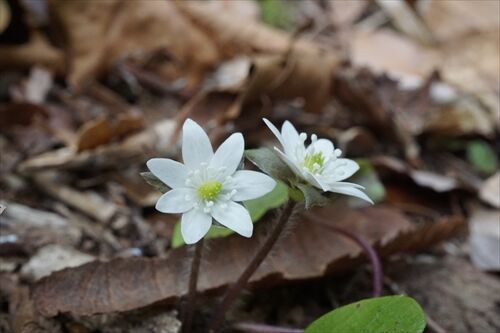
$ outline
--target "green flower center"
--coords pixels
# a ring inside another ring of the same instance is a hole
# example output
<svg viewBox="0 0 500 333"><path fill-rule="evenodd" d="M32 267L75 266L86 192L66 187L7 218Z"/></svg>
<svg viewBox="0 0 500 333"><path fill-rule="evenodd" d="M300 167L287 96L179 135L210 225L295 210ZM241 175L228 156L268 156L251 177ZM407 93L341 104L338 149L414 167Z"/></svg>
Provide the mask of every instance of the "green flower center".
<svg viewBox="0 0 500 333"><path fill-rule="evenodd" d="M212 201L217 198L222 189L222 185L220 182L212 180L208 180L199 186L197 190L198 194L203 200L208 201Z"/></svg>
<svg viewBox="0 0 500 333"><path fill-rule="evenodd" d="M319 153L307 154L305 157L303 166L308 170L311 172L314 172L323 167L325 161L322 152L317 152Z"/></svg>

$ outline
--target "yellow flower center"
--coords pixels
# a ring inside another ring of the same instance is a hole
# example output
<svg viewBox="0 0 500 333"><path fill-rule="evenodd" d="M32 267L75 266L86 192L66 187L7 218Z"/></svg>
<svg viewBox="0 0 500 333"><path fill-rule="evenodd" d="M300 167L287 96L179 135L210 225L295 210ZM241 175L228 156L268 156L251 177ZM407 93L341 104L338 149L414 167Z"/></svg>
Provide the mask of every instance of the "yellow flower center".
<svg viewBox="0 0 500 333"><path fill-rule="evenodd" d="M220 182L212 180L208 180L199 186L197 190L198 194L203 200L208 201L212 201L217 198L222 189L222 185Z"/></svg>
<svg viewBox="0 0 500 333"><path fill-rule="evenodd" d="M307 154L305 157L303 166L308 170L311 172L314 172L323 167L325 161L324 160L323 154L321 152L317 152L319 153Z"/></svg>

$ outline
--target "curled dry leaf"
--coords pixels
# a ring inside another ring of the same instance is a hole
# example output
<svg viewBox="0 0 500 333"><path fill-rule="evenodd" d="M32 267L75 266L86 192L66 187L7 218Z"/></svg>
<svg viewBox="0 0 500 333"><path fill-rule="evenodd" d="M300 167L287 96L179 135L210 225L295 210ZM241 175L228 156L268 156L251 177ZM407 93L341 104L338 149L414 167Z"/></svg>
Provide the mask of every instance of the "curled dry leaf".
<svg viewBox="0 0 500 333"><path fill-rule="evenodd" d="M185 294L187 286L180 274L187 248L182 247L168 252L165 259L130 258L113 260L107 263L95 262L72 269L63 270L41 280L35 287L34 294L38 310L46 316L53 316L62 312L69 312L79 315L125 311L149 305L161 301L170 302ZM276 284L280 282L315 278L350 267L361 259L362 251L349 240L334 232L329 232L325 226L314 222L305 215L300 218L300 222L288 237L281 240L274 253L251 279L251 286ZM370 242L387 254L402 250L418 249L422 244L426 246L449 236L451 222L446 224L448 229L441 226L437 233L431 229L419 229L412 225L408 219L397 210L386 207L371 207L358 210L343 210L331 206L316 211L315 216L324 219L326 224L331 223L361 234ZM255 237L247 240L232 236L213 240L202 264L198 289L203 292L218 291L234 281L257 248L256 244L266 231L266 220L258 225ZM229 254L233 265L226 265Z"/></svg>
<svg viewBox="0 0 500 333"><path fill-rule="evenodd" d="M144 124L144 120L141 114L136 113L120 114L116 122L106 117L98 118L85 123L80 129L77 137L76 148L78 152L85 150L96 148L96 147L110 143L113 139L117 139L143 128Z"/></svg>
<svg viewBox="0 0 500 333"><path fill-rule="evenodd" d="M34 32L29 42L18 46L2 46L2 52L0 52L0 69L25 68L29 68L34 65L39 65L48 68L56 73L64 73L64 55L60 50L53 47L40 32Z"/></svg>
<svg viewBox="0 0 500 333"><path fill-rule="evenodd" d="M53 272L61 270L68 267L76 267L95 260L93 256L80 252L70 247L52 244L39 249L21 269L21 276L29 281L36 281L45 276L49 275Z"/></svg>
<svg viewBox="0 0 500 333"><path fill-rule="evenodd" d="M175 3L182 13L184 14L212 38L226 57L231 57L238 54L251 54L255 53L272 54L284 54L288 50L293 38L290 34L258 22L242 18L241 16L233 15L229 12L220 11L208 2L196 1L189 0L187 1L176 1ZM318 43L303 39L299 39L294 44L299 54L310 54L317 55L325 51L323 47ZM336 55L327 53L327 57L331 57L336 58Z"/></svg>
<svg viewBox="0 0 500 333"><path fill-rule="evenodd" d="M170 156L175 153L176 148L172 141L174 135L175 125L175 121L171 120L164 120L136 134L130 136L121 142L117 143L111 143L78 153L71 147L54 150L23 161L19 166L19 172L28 174L51 169L79 169L89 167L94 169L114 167L128 163L135 162L142 162L153 156Z"/></svg>
<svg viewBox="0 0 500 333"><path fill-rule="evenodd" d="M125 55L138 54L142 55L159 50L168 50L181 65L189 70L196 76L200 76L210 67L214 65L218 58L217 50L210 39L179 12L173 2L153 1L143 2L114 0L110 1L69 1L50 0L49 5L50 10L59 22L63 32L66 36L67 56L69 63L69 82L77 87L89 80L98 76Z"/></svg>

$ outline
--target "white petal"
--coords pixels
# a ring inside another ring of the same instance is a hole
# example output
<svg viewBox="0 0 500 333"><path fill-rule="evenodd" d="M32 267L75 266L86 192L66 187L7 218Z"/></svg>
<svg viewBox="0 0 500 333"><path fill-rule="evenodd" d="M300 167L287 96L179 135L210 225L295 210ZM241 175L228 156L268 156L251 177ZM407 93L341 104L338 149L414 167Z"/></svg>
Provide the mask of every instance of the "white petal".
<svg viewBox="0 0 500 333"><path fill-rule="evenodd" d="M290 168L295 174L301 177L303 177L302 172L300 168L297 164L297 163L284 153L275 147L275 151L279 152L278 153L278 155Z"/></svg>
<svg viewBox="0 0 500 333"><path fill-rule="evenodd" d="M322 173L325 177L326 176L330 177L332 181L340 181L346 179L350 177L359 170L359 165L354 161L349 159L343 158L338 159L330 162L325 168Z"/></svg>
<svg viewBox="0 0 500 333"><path fill-rule="evenodd" d="M282 136L280 132L268 119L264 118L262 119L276 137L280 142L283 147L284 147L284 144Z"/></svg>
<svg viewBox="0 0 500 333"><path fill-rule="evenodd" d="M324 191L328 191L328 184L327 179L326 179L320 175L315 175L309 172L305 172L305 177L308 182L314 186Z"/></svg>
<svg viewBox="0 0 500 333"><path fill-rule="evenodd" d="M241 205L231 201L229 201L221 205L222 204L216 204L212 210L212 217L218 222L224 226L247 238L252 236L253 230L253 225L249 214L247 210Z"/></svg>
<svg viewBox="0 0 500 333"><path fill-rule="evenodd" d="M202 162L209 163L213 155L213 150L209 139L207 135L201 127L197 123L190 119L187 119L184 123L183 128L182 149L182 153L184 164L191 169L197 169Z"/></svg>
<svg viewBox="0 0 500 333"><path fill-rule="evenodd" d="M209 230L212 223L212 217L208 214L204 213L202 209L193 209L188 212L182 215L181 224L181 233L184 240L186 244L193 244L197 242L206 235Z"/></svg>
<svg viewBox="0 0 500 333"><path fill-rule="evenodd" d="M285 121L282 126L282 133L284 150L286 155L290 156L295 154L296 147L300 144L302 144L299 138L299 134L295 128L289 121Z"/></svg>
<svg viewBox="0 0 500 333"><path fill-rule="evenodd" d="M223 174L223 177L233 174L236 170L240 163L242 159L244 150L244 139L242 133L233 133L229 138L225 140L217 150L214 155L210 165L216 169L222 167L226 168Z"/></svg>
<svg viewBox="0 0 500 333"><path fill-rule="evenodd" d="M337 193L344 194L356 197L364 200L372 204L373 204L373 201L363 192L357 188L353 187L354 186L338 185L338 182L336 185L330 186L329 191Z"/></svg>
<svg viewBox="0 0 500 333"><path fill-rule="evenodd" d="M195 198L196 194L194 190L190 188L176 188L162 195L159 199L156 204L156 209L161 212L166 213L183 213L189 210L194 206L195 202Z"/></svg>
<svg viewBox="0 0 500 333"><path fill-rule="evenodd" d="M245 170L241 170L236 172L233 176L233 178L236 184L233 189L238 190L231 200L238 201L242 201L254 199L263 196L263 195L272 191L276 185L276 182L270 177L260 172Z"/></svg>
<svg viewBox="0 0 500 333"><path fill-rule="evenodd" d="M318 140L314 142L309 145L306 151L308 153L310 153L314 151L316 153L321 152L324 158L328 158L332 156L334 151L334 147L333 143L329 140L325 139L318 139Z"/></svg>
<svg viewBox="0 0 500 333"><path fill-rule="evenodd" d="M167 185L172 188L184 187L188 172L188 168L184 165L176 161L170 159L160 158L154 158L147 161L147 166L151 172L163 182Z"/></svg>

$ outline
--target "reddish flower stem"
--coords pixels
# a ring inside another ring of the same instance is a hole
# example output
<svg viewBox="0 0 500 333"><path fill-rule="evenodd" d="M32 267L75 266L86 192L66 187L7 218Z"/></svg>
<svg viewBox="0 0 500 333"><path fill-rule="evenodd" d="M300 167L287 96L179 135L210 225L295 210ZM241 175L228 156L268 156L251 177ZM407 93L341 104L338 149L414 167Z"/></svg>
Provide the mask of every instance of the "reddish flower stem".
<svg viewBox="0 0 500 333"><path fill-rule="evenodd" d="M193 319L196 307L196 291L200 265L203 246L203 237L195 246L194 253L192 258L189 278L189 282L186 308L184 316L183 325L183 333L190 333L192 329Z"/></svg>
<svg viewBox="0 0 500 333"><path fill-rule="evenodd" d="M373 297L377 297L381 296L382 292L383 282L383 271L380 258L377 253L373 246L362 236L358 234L333 225L328 224L321 220L317 218L313 218L316 222L321 224L332 231L341 234L346 237L350 239L354 242L359 246L367 256L370 261L372 268L373 274L372 278L373 290Z"/></svg>
<svg viewBox="0 0 500 333"><path fill-rule="evenodd" d="M293 212L296 202L290 199L285 205L280 215L276 224L266 240L259 250L255 254L249 264L242 273L236 282L228 288L225 295L216 310L210 326L210 332L219 332L224 322L226 312L234 302L248 282L250 278L268 255L284 229L284 228Z"/></svg>

